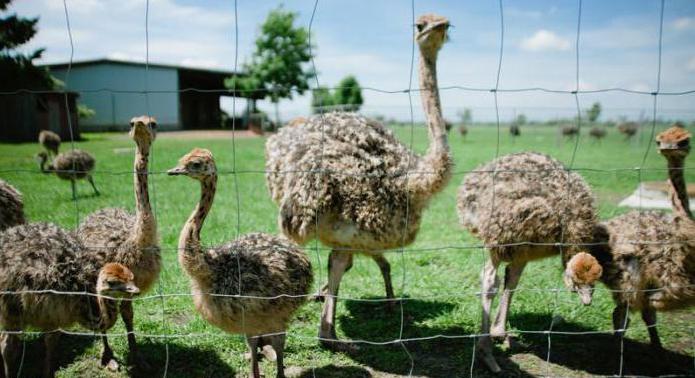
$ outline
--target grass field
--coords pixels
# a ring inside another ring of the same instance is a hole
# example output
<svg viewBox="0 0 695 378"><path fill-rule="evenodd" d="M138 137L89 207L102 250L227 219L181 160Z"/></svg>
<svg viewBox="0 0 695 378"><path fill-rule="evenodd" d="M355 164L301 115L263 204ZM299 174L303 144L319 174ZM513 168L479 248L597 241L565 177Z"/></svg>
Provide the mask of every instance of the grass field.
<svg viewBox="0 0 695 378"><path fill-rule="evenodd" d="M404 251L389 253L397 296L404 296L402 317L399 309L390 313L380 303L340 300L336 322L340 338L379 342L402 338L473 334L479 331L478 275L487 253L478 248L455 248L478 243L458 226L455 208L455 194L464 172L496 156L516 151L533 150L548 153L569 164L575 143L559 139L555 129L526 127L514 142L503 128L497 150L497 134L494 127L471 129L465 141L453 131L449 140L456 163L455 176L446 190L435 198L426 213L417 241ZM168 177L162 172L176 164L178 158L195 146L211 149L221 171L231 171L236 164L237 175L221 175L217 198L202 234L205 244L215 244L235 238L239 232L276 232L276 206L271 202L264 181L264 138L238 139L234 161L232 140L211 139L185 140L161 138L154 143L151 192L159 224L164 266L156 293L189 293L188 279L177 264L175 246L181 226L197 201L198 185L188 178ZM241 336L225 334L207 324L195 313L190 296L175 296L162 299L156 297L136 302L136 326L142 350L152 367L151 371L121 371L113 375L98 368L99 342L90 337L66 336L61 340L59 377L136 375L161 376L166 368L168 377L215 377L247 374L248 365L242 355L247 349ZM69 183L39 172L33 156L39 149L38 144L0 145L0 176L22 190L28 217L31 221L50 221L72 229L88 213L104 207L119 206L134 210L131 169L133 141L121 134L88 134L74 147L90 151L98 159L95 180L103 195L95 197L86 181L78 184L79 200L72 202ZM471 370L473 338L447 338L405 343L408 354L400 344L377 346L364 345L352 355L331 353L320 348L316 340L321 304L311 301L300 311L290 327L285 361L288 375L301 376L350 377L407 375L411 368L409 353L414 361L412 375L440 377L467 376ZM553 331L610 331L612 300L601 285L591 307L583 307L576 296L563 290L559 258L553 258L528 265L511 309L510 326L511 330L546 331L554 320ZM598 335L555 335L522 333L512 349L495 351L506 376L582 376L619 374L620 346L608 332ZM648 130L640 140L625 143L613 128L601 144L582 136L576 151L574 167L596 169L580 171L595 190L602 220L626 211L616 203L634 190L639 180L665 180L665 162L651 147L644 167L658 170L599 170L640 167L649 141ZM646 328L636 313L624 344L624 373L642 375L695 374L692 355L695 351L695 314L691 311L660 315L659 328L667 352L657 354L649 349ZM371 259L357 257L353 269L342 279L341 296L358 299L383 297L384 292L380 273ZM27 338L25 377L39 375L42 345L36 338ZM326 280L326 248L310 248L317 288ZM127 353L123 325L119 322L111 339L116 353L123 361ZM424 128L416 128L412 135L415 150L424 151L428 140ZM410 128L395 128L404 143L410 143ZM270 377L274 372L274 363L263 362L261 368ZM489 375L477 362L472 371L475 376ZM688 180L695 181L694 171L688 171ZM146 337L147 335L171 335L167 338ZM546 363L550 343L550 363Z"/></svg>

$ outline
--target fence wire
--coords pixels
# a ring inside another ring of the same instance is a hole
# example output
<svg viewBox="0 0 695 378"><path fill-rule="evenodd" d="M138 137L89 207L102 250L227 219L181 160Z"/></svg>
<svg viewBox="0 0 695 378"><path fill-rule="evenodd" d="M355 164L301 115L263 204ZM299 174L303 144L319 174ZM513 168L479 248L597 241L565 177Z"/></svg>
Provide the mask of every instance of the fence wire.
<svg viewBox="0 0 695 378"><path fill-rule="evenodd" d="M455 85L438 87L438 91L486 92L491 94L494 103L496 135L495 159L500 156L501 127L499 94L539 92L572 96L576 109L576 127L581 131L582 121L580 95L614 92L652 97L652 110L650 140L654 139L658 121L658 97L663 96L683 96L695 94L695 89L680 91L661 91L663 35L665 0L660 0L658 38L656 86L652 92L618 87L587 89L580 89L580 49L582 17L582 0L577 0L577 17L575 47L575 89L567 90L539 87L506 88L501 85L505 40L504 0L499 0L499 49L494 88L489 88ZM416 361L407 344L431 340L468 339L473 343L469 376L475 376L477 339L491 335L489 333L439 334L418 337L406 337L404 333L406 318L404 303L419 300L480 298L483 294L480 290L459 288L456 293L437 293L412 297L407 294L408 273L406 253L452 253L456 251L478 250L485 256L486 250L503 247L526 246L557 246L561 251L570 246L599 246L607 243L564 243L564 225L559 243L524 242L500 244L464 243L452 245L421 247L401 247L384 253L399 254L402 270L399 301L399 322L398 337L391 340L381 341L358 339L328 341L379 346L396 345L402 348L409 361L408 376L412 375L416 368ZM546 375L551 376L552 336L611 335L615 330L621 334L618 376L623 376L625 366L624 353L628 311L622 329L601 329L585 331L567 331L555 329L559 295L564 289L556 287L526 287L510 290L514 292L552 293L551 321L546 330L515 330L507 332L514 335L543 335L547 336ZM147 116L151 116L149 94L180 93L232 94L232 112L236 114L236 95L249 95L266 89L239 89L235 87L215 89L185 88L174 90L149 89L150 47L150 1L146 0L144 13L145 45L145 67L144 90L118 90L111 88L97 88L78 91L84 93L144 94ZM332 171L323 168L323 149L318 157L320 169L308 171L296 170L273 171L241 169L237 166L237 142L233 132L231 141L232 159L232 170L218 170L218 175L232 176L235 196L236 212L234 232L236 239L242 235L241 201L239 185L242 175L312 173L320 182L322 175L339 175L362 176L358 174ZM204 294L215 297L224 297L237 299L276 300L280 298L310 297L315 294L264 296L245 295L242 286L242 271L238 269L238 295L199 292L169 293L164 290L160 279L155 294L141 296L123 301L144 302L158 299L162 327L168 323L166 303L168 299ZM72 120L70 116L68 89L75 51L67 0L62 1L70 53L65 80L65 88L61 90L38 90L24 89L0 92L0 96L14 96L24 94L63 93L72 152L76 150ZM576 137L569 162L564 170L570 183L571 173L594 172L601 173L636 172L640 187L644 172L665 172L669 168L650 168L645 166L652 145L648 143L639 166L602 169L590 167L575 167L580 138ZM428 89L414 87L413 81L416 47L413 30L407 88L393 89L362 87L362 90L385 94L406 94L410 113L408 146L413 151L416 125L414 113L413 94L422 92ZM229 338L223 332L179 333L160 334L135 331L134 336L165 342L165 362L162 376L167 377L170 363L169 340L196 338ZM59 328L45 331L1 330L0 334L7 335L37 336L55 333L77 336L125 338L128 334L116 333L85 332ZM307 252L313 251L319 265L317 281L319 289L325 281L320 252L336 252L355 253L363 251L349 248L326 248L319 245L317 233L313 245L298 247ZM0 291L0 295L56 295L113 298L85 291L73 292L47 289L40 290ZM453 175L484 173L491 175L493 192L490 207L495 207L495 180L498 174L505 172L520 173L529 171L498 170L495 165L492 170L456 170ZM234 73L238 73L239 45L239 13L237 0L234 0ZM670 241L625 240L614 243L620 245L661 245L695 243L695 240ZM148 175L153 196L153 214L157 218L157 192L154 178L165 173L148 168ZM401 178L407 183L411 174L436 174L432 172L414 170L409 160L406 171L393 173L393 177ZM385 298L364 298L335 295L338 300L371 303L392 301ZM308 25L310 50L312 27L318 18L319 0L315 0ZM322 338L293 332L266 335L285 334L289 339L318 341ZM98 170L103 175L132 175L139 172L127 170L118 171ZM75 227L81 222L79 198L74 197ZM410 203L406 201L405 224L403 235L403 245L407 237ZM41 174L33 170L0 169L0 173ZM19 367L20 375L27 362L25 337ZM320 88L314 53L310 52L316 88ZM414 25L416 16L415 0L410 0L410 24ZM325 123L323 113L319 113L322 133L321 148L325 142ZM622 293L635 291L615 290L601 286L595 290L611 293ZM161 251L178 252L180 248L161 246ZM666 288L646 288L638 292L657 292ZM232 130L237 131L236 117L232 117ZM247 321L242 306L242 326ZM109 248L102 246L84 246L90 249ZM161 274L170 274L165 263ZM567 214L563 212L561 224L565 224ZM570 199L571 189L568 184L566 197ZM316 367L312 361L311 369L314 376ZM324 87L333 91L341 87ZM691 334L695 335L695 327L691 327ZM319 216L315 226L318 233ZM681 168L688 172L695 168ZM283 88L295 93L294 88ZM72 172L79 172L74 165ZM152 162L155 156L153 147Z"/></svg>

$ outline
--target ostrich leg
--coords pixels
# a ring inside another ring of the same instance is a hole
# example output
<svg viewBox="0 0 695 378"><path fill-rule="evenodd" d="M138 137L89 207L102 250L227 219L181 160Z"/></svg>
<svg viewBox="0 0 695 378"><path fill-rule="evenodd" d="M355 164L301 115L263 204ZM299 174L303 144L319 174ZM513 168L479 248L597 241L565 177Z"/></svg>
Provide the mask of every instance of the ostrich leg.
<svg viewBox="0 0 695 378"><path fill-rule="evenodd" d="M0 354L2 355L4 362L4 377L9 378L16 376L18 367L17 360L21 354L21 342L18 335L8 333L0 335ZM6 329L6 331L10 331L13 329Z"/></svg>
<svg viewBox="0 0 695 378"><path fill-rule="evenodd" d="M333 250L329 256L329 266L328 289L321 317L321 323L319 333L320 342L324 346L330 349L339 349L340 347L337 342L337 338L335 330L335 317L338 293L341 279L346 270L352 263L352 254L348 252Z"/></svg>
<svg viewBox="0 0 695 378"><path fill-rule="evenodd" d="M73 200L76 200L76 184L74 179L69 180L71 181L72 197Z"/></svg>
<svg viewBox="0 0 695 378"><path fill-rule="evenodd" d="M113 351L110 346L108 340L107 336L103 335L102 338L103 349L101 357L101 365L107 369L111 371L117 371L119 366L117 361L115 360Z"/></svg>
<svg viewBox="0 0 695 378"><path fill-rule="evenodd" d="M657 320L657 315L655 310L650 308L644 308L641 312L642 318L647 326L650 339L651 345L656 348L662 348L661 342L658 334L656 326Z"/></svg>
<svg viewBox="0 0 695 378"><path fill-rule="evenodd" d="M258 360L258 356L257 352L259 343L259 337L251 336L247 335L246 338L247 344L250 352L251 358L251 373L250 377L257 378L261 378Z"/></svg>
<svg viewBox="0 0 695 378"><path fill-rule="evenodd" d="M628 309L626 304L620 302L615 308L612 315L613 325L614 331L614 335L618 337L622 337L629 324L629 319L627 311Z"/></svg>
<svg viewBox="0 0 695 378"><path fill-rule="evenodd" d="M51 332L44 335L45 354L44 361L44 377L50 378L54 376L54 368L55 358L54 353L56 345L60 337L59 333Z"/></svg>
<svg viewBox="0 0 695 378"><path fill-rule="evenodd" d="M134 330L134 313L131 300L126 300L121 302L119 308L127 333L127 337L129 352L129 359L141 368L148 369L149 365L146 360L146 359L141 356L136 340Z"/></svg>
<svg viewBox="0 0 695 378"><path fill-rule="evenodd" d="M277 378L285 378L284 369L284 354L285 340L286 336L283 332L283 334L275 335L270 337L271 341L272 347L275 351L276 354Z"/></svg>
<svg viewBox="0 0 695 378"><path fill-rule="evenodd" d="M391 279L391 275L390 264L386 258L381 254L372 255L373 260L377 263L380 269L384 282L386 294L386 298L390 300L386 302L388 307L391 311L395 306L395 302L393 300L395 297Z"/></svg>
<svg viewBox="0 0 695 378"><path fill-rule="evenodd" d="M495 320L490 333L492 337L505 337L505 342L510 342L508 335L507 337L506 329L507 317L514 292L519 282L522 273L526 264L524 263L513 263L505 267L504 289L500 301Z"/></svg>
<svg viewBox="0 0 695 378"><path fill-rule="evenodd" d="M88 174L87 179L93 188L95 193L95 195L99 196L100 194L100 193L96 187L94 181L93 182L93 178L90 174L89 176Z"/></svg>
<svg viewBox="0 0 695 378"><path fill-rule="evenodd" d="M480 337L477 347L479 353L479 357L488 367L491 371L496 373L501 371L492 354L492 341L489 334L490 330L490 313L493 299L496 295L499 282L496 274L498 263L489 258L481 274L481 283L482 289L481 296L482 310L481 333L484 335Z"/></svg>

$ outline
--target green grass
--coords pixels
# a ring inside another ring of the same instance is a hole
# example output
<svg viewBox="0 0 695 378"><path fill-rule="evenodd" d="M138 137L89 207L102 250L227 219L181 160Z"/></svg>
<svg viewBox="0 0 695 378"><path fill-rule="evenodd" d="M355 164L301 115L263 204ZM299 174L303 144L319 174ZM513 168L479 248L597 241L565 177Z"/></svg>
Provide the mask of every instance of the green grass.
<svg viewBox="0 0 695 378"><path fill-rule="evenodd" d="M397 296L404 296L402 331L400 308L389 314L382 304L343 300L339 302L337 324L340 338L379 341L410 338L477 333L479 325L478 276L486 255L481 249L449 248L478 242L459 227L455 211L455 194L464 172L499 155L526 150L546 152L569 164L575 144L559 139L554 129L525 127L522 136L513 141L503 128L497 152L497 132L491 128L472 128L464 141L455 131L449 139L456 162L456 175L448 187L433 200L423 219L421 231L410 251L389 253ZM159 284L153 293L189 293L188 279L177 264L175 246L179 231L197 199L198 185L190 179L161 174L194 146L212 150L220 170L231 171L236 164L237 175L220 176L218 196L202 235L205 244L216 244L235 238L239 232L277 232L276 209L265 188L263 138L236 140L236 163L231 140L180 140L160 138L153 147L151 190L159 226L164 265ZM60 349L60 376L121 376L138 373L159 377L164 371L168 349L169 362L166 368L169 377L214 377L247 373L248 363L242 358L246 348L242 337L222 333L199 318L188 295L136 301L136 326L142 351L152 366L152 371L108 374L97 366L100 343L85 337L63 337ZM121 206L133 211L131 166L133 142L121 134L85 134L86 140L74 146L92 152L97 160L95 180L103 195L94 198L87 182L78 183L79 201L71 201L70 183L39 173L33 156L39 149L37 144L0 145L0 176L23 191L27 215L31 221L50 221L72 229L88 213L104 207ZM537 291L533 288L562 288L560 259L554 258L529 264L524 274L510 314L511 330L546 331L555 315L563 319L554 325L554 331L583 331L610 330L612 305L610 295L604 290L597 291L593 306L583 307L574 295L565 291ZM409 374L411 360L401 345L366 346L351 355L326 352L315 341L322 304L310 302L300 310L289 331L286 362L289 372L302 376L383 376ZM541 374L580 376L618 374L620 347L609 335L568 336L552 335L551 364L546 363L548 336L543 334L522 334L512 350L496 350L498 360L509 376L529 376ZM668 352L659 355L648 350L646 328L635 313L625 344L625 372L646 375L693 373L693 312L660 315L659 329ZM442 338L405 344L415 361L413 374L426 376L461 376L470 373L473 340L468 338ZM598 170L640 167L650 136L625 143L613 128L601 144L581 137L573 166ZM602 219L627 211L617 207L618 200L632 192L640 178L638 170L581 172L595 190ZM372 259L357 258L353 268L343 279L340 296L354 298L381 298L384 294L381 277ZM40 373L41 342L28 337L25 377ZM326 280L326 249L309 251L314 265L316 288ZM413 134L413 145L418 152L426 149L427 137L425 130L417 127ZM664 168L664 160L651 147L644 168ZM127 356L125 337L112 337L112 343L121 361ZM641 180L665 180L663 170L641 172ZM395 129L404 142L410 144L410 128ZM267 377L274 373L273 363L262 362ZM478 363L473 371L476 376L488 374ZM111 332L124 335L121 322ZM164 339L145 335L184 335ZM687 179L695 179L690 170Z"/></svg>

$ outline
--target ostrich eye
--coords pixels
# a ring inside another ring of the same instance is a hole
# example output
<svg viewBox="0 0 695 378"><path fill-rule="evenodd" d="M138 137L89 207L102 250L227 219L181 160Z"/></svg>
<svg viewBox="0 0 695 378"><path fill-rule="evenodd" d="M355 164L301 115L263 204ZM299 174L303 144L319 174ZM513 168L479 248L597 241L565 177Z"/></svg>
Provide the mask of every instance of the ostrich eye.
<svg viewBox="0 0 695 378"><path fill-rule="evenodd" d="M153 122L152 122L149 124L151 129L156 130L157 128L157 123Z"/></svg>
<svg viewBox="0 0 695 378"><path fill-rule="evenodd" d="M416 29L417 27L418 32L422 32L423 28L424 30L425 24L421 23L418 24L416 24Z"/></svg>
<svg viewBox="0 0 695 378"><path fill-rule="evenodd" d="M680 148L685 148L689 146L689 141L690 140L686 139L679 142L678 142L677 146Z"/></svg>
<svg viewBox="0 0 695 378"><path fill-rule="evenodd" d="M130 123L130 127L133 128L135 124L132 120Z"/></svg>
<svg viewBox="0 0 695 378"><path fill-rule="evenodd" d="M201 168L202 164L199 162L195 162L191 163L191 168L195 170L199 170Z"/></svg>

